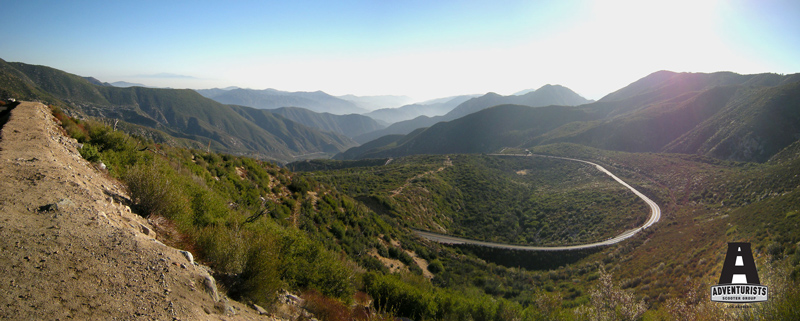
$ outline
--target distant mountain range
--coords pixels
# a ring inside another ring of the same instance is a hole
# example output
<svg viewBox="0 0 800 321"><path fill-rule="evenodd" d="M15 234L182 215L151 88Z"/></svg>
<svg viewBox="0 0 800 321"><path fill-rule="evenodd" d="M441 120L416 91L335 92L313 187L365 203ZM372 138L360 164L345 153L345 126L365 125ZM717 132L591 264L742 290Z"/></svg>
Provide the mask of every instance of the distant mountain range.
<svg viewBox="0 0 800 321"><path fill-rule="evenodd" d="M369 111L388 108L396 108L412 102L412 98L406 96L382 95L378 96L364 96L346 95L337 97L354 103L359 107Z"/></svg>
<svg viewBox="0 0 800 321"><path fill-rule="evenodd" d="M145 85L138 83L133 83L122 81L112 82L114 83L103 82L93 77L81 77L84 79L88 81L89 83L100 86L104 86L123 87L123 88L128 87L149 87Z"/></svg>
<svg viewBox="0 0 800 321"><path fill-rule="evenodd" d="M119 88L91 77L81 77L48 67L0 60L0 97L42 101L63 106L70 115L122 120L121 127L158 141L196 148L211 147L218 151L248 155L283 162L306 157L338 154L336 158L355 159L434 153L491 153L505 147L525 148L557 143L571 143L609 150L637 152L665 152L703 155L727 160L765 162L800 140L800 74L783 75L771 74L742 75L729 72L693 73L655 72L594 102L586 100L565 87L548 85L522 95L503 96L492 93L472 98L463 96L426 103L428 107L459 104L442 116L421 116L383 128L379 122L362 115L337 115L296 107L260 109L237 105L226 105L204 97L196 91L139 87ZM271 97L272 102L305 102L330 109L340 104L357 107L354 103L322 93L289 93L272 90L255 91L235 88L199 91L210 96ZM425 107L409 105L394 111Z"/></svg>
<svg viewBox="0 0 800 321"><path fill-rule="evenodd" d="M385 135L407 134L419 128L429 127L440 122L453 120L490 107L506 104L513 104L537 107L553 105L574 106L593 102L582 97L568 88L558 85L546 85L538 89L521 96L504 96L493 93L489 93L482 96L469 99L459 104L444 115L431 117L425 116L420 116L410 120L402 121L393 124L384 129L354 137L357 142L364 143ZM463 99L463 95L458 99Z"/></svg>
<svg viewBox="0 0 800 321"><path fill-rule="evenodd" d="M216 150L230 153L243 154L280 161L288 161L311 154L332 154L357 144L342 134L321 131L301 124L269 111L240 106L225 105L204 97L192 90L162 89L138 87L122 88L95 84L84 78L48 67L0 61L0 95L25 100L37 100L64 106L70 114L91 116L110 119L118 119L130 124L137 133L157 140L199 148L210 146Z"/></svg>
<svg viewBox="0 0 800 321"><path fill-rule="evenodd" d="M149 87L145 85L138 83L133 83L122 81L116 81L118 82L114 82L110 83L111 86L118 87Z"/></svg>
<svg viewBox="0 0 800 321"><path fill-rule="evenodd" d="M352 137L384 128L385 127L370 117L356 114L344 115L336 115L328 113L317 113L304 108L294 107L283 107L281 108L269 110L272 113L281 115L294 121L319 130L343 134L348 137Z"/></svg>
<svg viewBox="0 0 800 321"><path fill-rule="evenodd" d="M575 107L561 107L535 108L507 105L486 109L452 121L438 123L428 128L415 130L404 136L391 135L349 150L336 157L344 159L354 159L374 157L393 157L414 154L437 153L478 153L493 152L502 147L527 147L562 142L570 142L604 149L637 152L673 152L704 155L728 160L764 162L800 138L800 74L785 75L770 74L742 75L728 72L710 73L679 73L659 71L604 97L596 102ZM492 103L498 101L499 95L488 94L480 98Z"/></svg>
<svg viewBox="0 0 800 321"><path fill-rule="evenodd" d="M258 90L237 88L228 90L224 89L215 88L213 89L195 90L200 94L221 103L245 106L262 109L275 109L283 107L301 107L315 112L324 113L329 113L338 115L353 114L361 114L369 111L358 106L353 102L332 96L321 91L311 92L288 92L271 89Z"/></svg>
<svg viewBox="0 0 800 321"><path fill-rule="evenodd" d="M377 120L383 121L390 124L412 119L421 116L426 116L430 117L443 115L449 112L460 104L479 95L463 95L434 100L427 102L417 103L394 108L386 108L375 110L365 115Z"/></svg>

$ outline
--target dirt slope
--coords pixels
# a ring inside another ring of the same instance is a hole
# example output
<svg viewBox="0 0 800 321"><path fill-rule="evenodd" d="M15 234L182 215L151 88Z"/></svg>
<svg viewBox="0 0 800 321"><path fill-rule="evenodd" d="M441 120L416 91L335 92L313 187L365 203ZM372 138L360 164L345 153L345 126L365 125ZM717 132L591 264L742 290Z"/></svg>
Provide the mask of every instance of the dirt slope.
<svg viewBox="0 0 800 321"><path fill-rule="evenodd" d="M0 319L47 320L65 319L88 320L270 320L242 304L222 298L216 303L206 284L207 271L201 266L192 265L178 250L165 246L153 238L152 226L119 202L128 198L118 184L97 171L76 152L77 142L62 135L47 107L36 103L23 103L12 111L10 119L0 133Z"/></svg>

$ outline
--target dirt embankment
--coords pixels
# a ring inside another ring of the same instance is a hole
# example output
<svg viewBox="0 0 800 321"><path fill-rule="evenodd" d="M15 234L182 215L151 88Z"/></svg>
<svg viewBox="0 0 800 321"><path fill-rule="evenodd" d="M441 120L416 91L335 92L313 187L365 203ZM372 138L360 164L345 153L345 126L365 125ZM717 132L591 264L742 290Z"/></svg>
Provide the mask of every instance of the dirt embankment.
<svg viewBox="0 0 800 321"><path fill-rule="evenodd" d="M0 319L49 320L110 320L114 319L159 320L267 320L271 319L239 303L222 298L216 301L208 286L207 269L191 263L181 252L156 241L152 228L145 219L133 213L123 203L129 198L118 183L97 171L77 153L77 142L62 135L47 107L40 104L24 102L13 110L0 135Z"/></svg>

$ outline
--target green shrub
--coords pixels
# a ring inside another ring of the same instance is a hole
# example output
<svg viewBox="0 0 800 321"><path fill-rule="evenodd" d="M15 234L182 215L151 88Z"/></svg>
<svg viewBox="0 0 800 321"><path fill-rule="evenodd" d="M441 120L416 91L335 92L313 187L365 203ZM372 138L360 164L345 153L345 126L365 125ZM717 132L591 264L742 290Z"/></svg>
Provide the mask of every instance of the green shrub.
<svg viewBox="0 0 800 321"><path fill-rule="evenodd" d="M326 295L346 300L350 299L355 290L351 281L353 277L353 271L331 252L322 247L319 243L311 241L296 230L290 231L284 230L281 242L281 253L282 263L281 270L282 278L294 289L316 289Z"/></svg>
<svg viewBox="0 0 800 321"><path fill-rule="evenodd" d="M80 155L85 159L90 162L96 162L100 161L100 155L97 148L93 145L85 142L79 151Z"/></svg>
<svg viewBox="0 0 800 321"><path fill-rule="evenodd" d="M88 127L87 131L92 143L98 146L102 150L106 150L121 151L132 148L132 147L128 145L129 138L131 137L120 131L113 131L109 127L99 123L93 122L87 122Z"/></svg>
<svg viewBox="0 0 800 321"><path fill-rule="evenodd" d="M123 179L128 188L131 197L140 214L147 216L154 214L158 214L177 222L179 226L187 227L191 225L188 221L191 211L189 202L186 196L184 195L182 186L172 177L168 177L168 168L155 161L152 165L138 164L129 169Z"/></svg>
<svg viewBox="0 0 800 321"><path fill-rule="evenodd" d="M268 233L258 233L258 235L250 239L250 244L247 255L247 259L243 270L241 274L241 284L237 289L241 296L246 297L256 303L264 305L271 305L278 298L275 294L282 286L279 270L280 260L275 240Z"/></svg>
<svg viewBox="0 0 800 321"><path fill-rule="evenodd" d="M209 226L201 230L197 235L197 245L200 247L203 260L213 263L213 266L216 271L223 274L236 275L242 273L245 267L249 248L249 244L240 229L218 226Z"/></svg>
<svg viewBox="0 0 800 321"><path fill-rule="evenodd" d="M191 193L191 203L194 216L193 221L193 225L198 226L206 226L210 224L219 222L229 215L229 210L224 201L217 194L212 192L206 188L199 186L194 186L193 190Z"/></svg>
<svg viewBox="0 0 800 321"><path fill-rule="evenodd" d="M428 266L427 268L431 273L436 274L440 273L440 272L444 271L444 268L442 262L437 259L431 261Z"/></svg>

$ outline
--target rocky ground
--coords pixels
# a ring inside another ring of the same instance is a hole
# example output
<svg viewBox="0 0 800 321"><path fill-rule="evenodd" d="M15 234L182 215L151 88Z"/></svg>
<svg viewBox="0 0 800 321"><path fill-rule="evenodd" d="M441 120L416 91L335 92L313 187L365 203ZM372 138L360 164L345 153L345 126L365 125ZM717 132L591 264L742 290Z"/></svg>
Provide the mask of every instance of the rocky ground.
<svg viewBox="0 0 800 321"><path fill-rule="evenodd" d="M0 133L0 319L49 320L272 320L272 316L260 314L251 307L219 296L206 268L192 263L185 254L158 241L151 225L124 205L128 197L120 184L96 169L79 155L76 141L63 136L46 106L36 103L23 103L11 112L11 117Z"/></svg>

